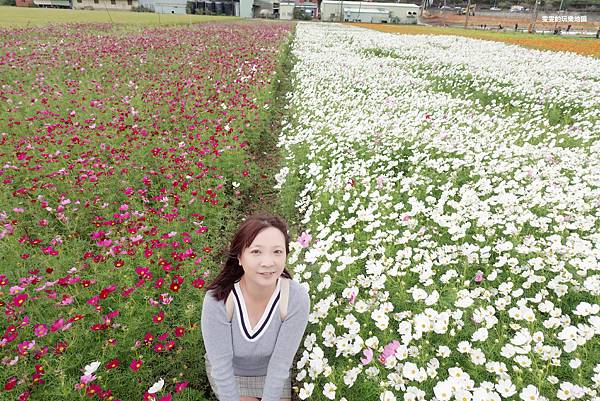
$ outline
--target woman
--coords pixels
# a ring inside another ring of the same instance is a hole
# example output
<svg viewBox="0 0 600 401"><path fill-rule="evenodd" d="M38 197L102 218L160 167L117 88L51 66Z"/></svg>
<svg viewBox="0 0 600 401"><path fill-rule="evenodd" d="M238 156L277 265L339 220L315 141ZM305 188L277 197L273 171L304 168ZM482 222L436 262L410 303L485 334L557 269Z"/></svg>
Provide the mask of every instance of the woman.
<svg viewBox="0 0 600 401"><path fill-rule="evenodd" d="M214 281L208 285L202 308L201 327L206 352L205 357L206 369L211 386L220 401L291 401L291 366L307 325L310 306L309 296L305 288L291 278L284 265L289 251L289 237L286 224L279 218L265 214L249 217L239 228L232 240L227 259L222 270ZM230 302L233 308L230 322L225 303L231 293ZM285 290L289 282L289 292L283 291L283 302L280 302L282 286ZM287 309L284 305L287 293Z"/></svg>

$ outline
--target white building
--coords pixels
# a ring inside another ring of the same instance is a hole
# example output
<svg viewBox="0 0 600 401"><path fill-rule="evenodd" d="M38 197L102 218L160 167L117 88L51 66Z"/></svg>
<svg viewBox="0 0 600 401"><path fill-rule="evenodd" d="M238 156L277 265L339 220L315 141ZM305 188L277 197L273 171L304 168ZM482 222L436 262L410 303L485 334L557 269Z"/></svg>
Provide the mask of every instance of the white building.
<svg viewBox="0 0 600 401"><path fill-rule="evenodd" d="M352 8L348 8L344 7L345 12L344 17L345 21L355 22L378 23L389 23L391 20L391 14L389 10L383 9L370 9Z"/></svg>
<svg viewBox="0 0 600 401"><path fill-rule="evenodd" d="M139 0L140 5L147 7L153 10L157 13L166 14L186 14L186 10L187 0Z"/></svg>
<svg viewBox="0 0 600 401"><path fill-rule="evenodd" d="M280 19L289 20L293 19L293 15L294 11L295 3L285 3L281 2L279 8L280 6L279 11Z"/></svg>
<svg viewBox="0 0 600 401"><path fill-rule="evenodd" d="M118 10L123 11L128 10L132 10L133 8L138 6L138 0L72 0L72 9L87 9ZM35 4L39 5L48 0L34 0ZM58 1L56 0L50 0L53 1Z"/></svg>
<svg viewBox="0 0 600 401"><path fill-rule="evenodd" d="M345 21L348 16L355 17L364 22L375 22L387 12L389 12L389 19L388 23L413 24L417 24L417 16L421 7L415 4L397 3L382 3L358 1L346 1L324 0L321 4L321 21L340 21L340 14L342 6L344 10ZM368 15L363 18L360 14L366 12Z"/></svg>

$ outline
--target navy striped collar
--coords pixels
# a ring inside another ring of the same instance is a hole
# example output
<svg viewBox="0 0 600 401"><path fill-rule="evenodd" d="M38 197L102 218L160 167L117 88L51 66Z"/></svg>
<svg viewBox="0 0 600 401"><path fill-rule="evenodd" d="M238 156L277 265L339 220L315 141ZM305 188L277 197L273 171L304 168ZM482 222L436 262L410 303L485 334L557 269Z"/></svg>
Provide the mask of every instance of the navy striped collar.
<svg viewBox="0 0 600 401"><path fill-rule="evenodd" d="M266 330L274 315L276 315L276 308L278 307L280 298L280 289L281 277L279 277L277 281L276 287L261 317L254 328L251 328L249 316L244 298L238 281L234 283L233 293L235 298L239 316L238 321L241 331L248 341L253 342L258 340Z"/></svg>

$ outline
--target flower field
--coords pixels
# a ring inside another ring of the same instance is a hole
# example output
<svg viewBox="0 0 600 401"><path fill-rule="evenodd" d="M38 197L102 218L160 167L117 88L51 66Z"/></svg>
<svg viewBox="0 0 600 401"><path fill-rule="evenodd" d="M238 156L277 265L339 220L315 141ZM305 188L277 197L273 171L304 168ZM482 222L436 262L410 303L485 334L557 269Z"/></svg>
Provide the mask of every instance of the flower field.
<svg viewBox="0 0 600 401"><path fill-rule="evenodd" d="M400 34L409 34L414 35L418 34L437 35L455 35L491 41L503 42L540 50L550 50L558 52L572 52L583 55L588 56L600 57L600 42L594 38L586 38L568 37L549 35L533 35L523 32L518 33L510 32L498 32L483 30L432 26L410 25L378 24L369 24L353 23L354 26L359 26L384 32ZM595 31L595 28L589 26L590 31ZM536 25L542 28L544 25Z"/></svg>
<svg viewBox="0 0 600 401"><path fill-rule="evenodd" d="M531 50L501 43L446 36L398 36L334 24L299 24L292 52L297 59L293 72L294 91L288 95L293 113L284 125L279 144L286 161L276 177L284 208L295 212L304 231L287 260L297 279L310 287L312 307L307 334L296 365L300 399L318 400L600 400L600 96L600 60L571 54Z"/></svg>
<svg viewBox="0 0 600 401"><path fill-rule="evenodd" d="M182 28L137 28L99 24L51 25L45 28L0 29L0 102L0 310L0 400L67 400L90 399L125 400L202 400L209 386L203 368L199 325L204 283L212 270L218 270L225 238L235 228L264 178L255 159L265 135L261 123L268 115L281 47L287 42L291 26L286 24L205 24Z"/></svg>

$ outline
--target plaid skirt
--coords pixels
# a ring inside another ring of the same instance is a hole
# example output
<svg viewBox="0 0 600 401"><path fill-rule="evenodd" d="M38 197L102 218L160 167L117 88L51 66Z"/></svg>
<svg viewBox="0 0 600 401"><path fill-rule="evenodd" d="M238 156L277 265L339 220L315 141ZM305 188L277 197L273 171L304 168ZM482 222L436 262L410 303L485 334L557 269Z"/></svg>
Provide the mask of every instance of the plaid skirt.
<svg viewBox="0 0 600 401"><path fill-rule="evenodd" d="M240 396L244 396L262 398L262 394L265 382L266 376L239 376L235 375L235 381ZM211 365L205 353L204 357L207 375L213 392L218 396L218 393L215 381L211 374ZM285 381L281 396L282 399L291 399L291 375L289 374Z"/></svg>

